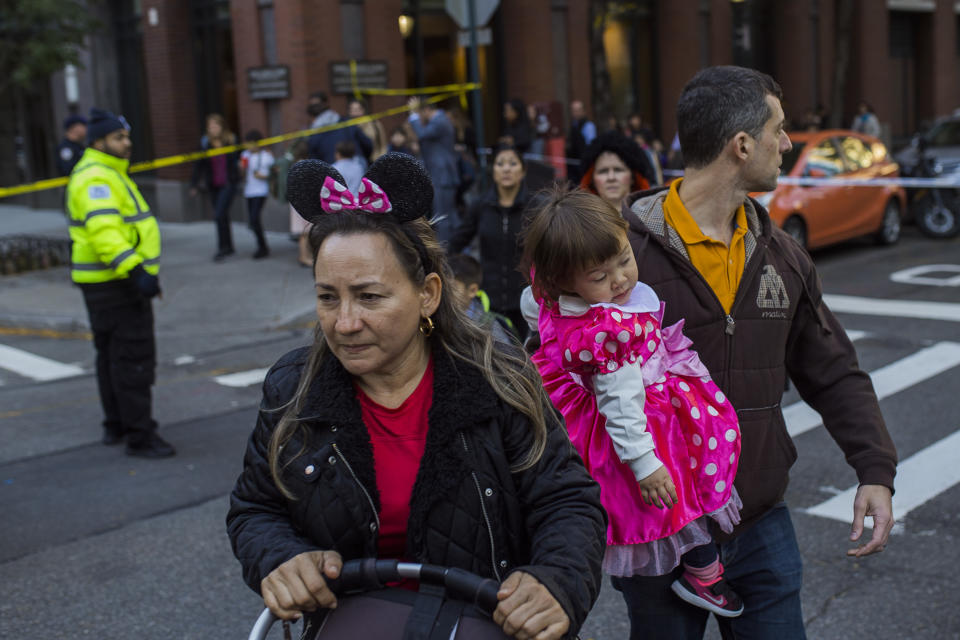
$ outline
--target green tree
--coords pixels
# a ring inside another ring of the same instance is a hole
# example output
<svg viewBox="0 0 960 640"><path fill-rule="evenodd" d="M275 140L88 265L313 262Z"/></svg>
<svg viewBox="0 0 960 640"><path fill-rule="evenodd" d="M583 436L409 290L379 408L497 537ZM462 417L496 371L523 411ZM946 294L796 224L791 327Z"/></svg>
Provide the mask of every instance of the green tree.
<svg viewBox="0 0 960 640"><path fill-rule="evenodd" d="M40 105L49 105L49 76L69 64L80 66L79 53L87 36L100 28L100 22L92 15L91 8L98 0L0 0L0 124L0 148L16 150L16 163L2 162L0 183L7 184L48 176L43 160L30 157L30 140L42 135L45 139L43 146L52 147L57 132L49 127L52 115Z"/></svg>
<svg viewBox="0 0 960 640"><path fill-rule="evenodd" d="M90 13L89 3L78 0L0 0L0 93L4 93L14 87L29 91L36 80L44 78L70 64L79 65L79 51L82 47L87 34L99 28L100 24Z"/></svg>

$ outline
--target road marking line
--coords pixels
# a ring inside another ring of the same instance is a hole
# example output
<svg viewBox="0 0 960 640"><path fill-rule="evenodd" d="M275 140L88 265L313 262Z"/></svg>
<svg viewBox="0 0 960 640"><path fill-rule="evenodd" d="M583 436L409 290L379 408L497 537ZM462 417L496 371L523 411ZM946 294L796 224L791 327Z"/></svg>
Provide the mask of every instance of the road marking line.
<svg viewBox="0 0 960 640"><path fill-rule="evenodd" d="M960 287L960 265L952 264L936 264L932 265L922 265L894 272L890 276L891 281L901 283L921 285ZM924 275L930 273L957 273L958 275L947 277L932 277Z"/></svg>
<svg viewBox="0 0 960 640"><path fill-rule="evenodd" d="M19 349L0 344L0 367L20 375L39 381L46 381L81 375L85 371L80 367L75 365L63 363L36 355Z"/></svg>
<svg viewBox="0 0 960 640"><path fill-rule="evenodd" d="M864 315L873 315L893 317L903 317L960 322L960 304L926 301L889 300L840 295L830 295L824 294L823 299L832 311Z"/></svg>
<svg viewBox="0 0 960 640"><path fill-rule="evenodd" d="M940 342L870 373L878 398L882 399L950 369L960 364L960 343ZM810 406L801 401L786 407L783 412L789 434L793 437L820 426L822 422L820 415Z"/></svg>
<svg viewBox="0 0 960 640"><path fill-rule="evenodd" d="M894 516L903 519L909 512L960 482L960 467L957 463L957 452L960 448L960 430L916 453L898 464L896 483L896 493L893 498ZM806 509L807 514L848 522L852 522L852 505L857 489L856 485L814 507ZM871 518L865 518L865 524L870 527Z"/></svg>
<svg viewBox="0 0 960 640"><path fill-rule="evenodd" d="M847 333L848 338L852 343L866 336L867 332L866 331L852 330L846 330L846 335Z"/></svg>
<svg viewBox="0 0 960 640"><path fill-rule="evenodd" d="M214 377L214 380L219 384L230 387L245 387L263 382L270 368L264 368L245 371Z"/></svg>

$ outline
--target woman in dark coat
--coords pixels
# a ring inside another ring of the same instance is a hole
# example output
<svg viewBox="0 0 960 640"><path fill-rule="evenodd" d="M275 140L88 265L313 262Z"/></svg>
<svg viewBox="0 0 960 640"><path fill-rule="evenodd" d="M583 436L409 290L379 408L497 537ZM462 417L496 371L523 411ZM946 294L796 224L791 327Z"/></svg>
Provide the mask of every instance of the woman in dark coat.
<svg viewBox="0 0 960 640"><path fill-rule="evenodd" d="M529 150L534 138L533 128L530 122L525 104L520 99L512 99L503 104L503 126L500 140L502 144L513 145L522 154Z"/></svg>
<svg viewBox="0 0 960 640"><path fill-rule="evenodd" d="M217 234L218 247L213 259L219 261L234 253L230 223L230 207L240 181L239 151L217 155L201 159L195 164L191 182L191 194L195 196L201 180L210 197L213 208ZM206 117L205 133L201 139L201 147L204 151L237 144L237 137L229 129L223 115L213 113Z"/></svg>
<svg viewBox="0 0 960 640"><path fill-rule="evenodd" d="M489 298L491 309L507 317L522 339L528 330L520 310L520 296L526 284L524 275L517 269L522 253L517 243L531 198L524 184L526 172L524 158L515 146L501 145L493 152L493 186L470 207L450 241L450 253L460 253L475 237L479 237L480 259L483 270L482 288Z"/></svg>
<svg viewBox="0 0 960 640"><path fill-rule="evenodd" d="M574 636L599 593L606 518L599 501L599 491L573 450L543 391L537 372L521 352L495 349L491 334L468 322L448 294L446 257L424 215L432 211L432 188L422 166L409 156L389 153L370 166L357 200L346 194L340 175L324 162L308 160L294 165L289 177L290 202L312 223L318 322L313 346L288 353L267 374L259 420L248 445L243 471L232 494L227 530L246 579L277 617L288 620L306 616L305 627L314 630L336 600L325 581L338 576L343 561L363 557L393 558L458 567L501 582L494 622L512 637L553 639Z"/></svg>

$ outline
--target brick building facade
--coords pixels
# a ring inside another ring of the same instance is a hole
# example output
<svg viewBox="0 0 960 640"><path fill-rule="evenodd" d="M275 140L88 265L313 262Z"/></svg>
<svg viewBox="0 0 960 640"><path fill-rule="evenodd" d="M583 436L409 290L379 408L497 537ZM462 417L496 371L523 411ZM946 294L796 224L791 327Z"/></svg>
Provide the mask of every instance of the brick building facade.
<svg viewBox="0 0 960 640"><path fill-rule="evenodd" d="M611 80L612 111L621 119L636 110L667 144L675 132L674 105L684 83L701 67L718 64L743 64L771 73L783 86L788 117L796 118L820 104L847 127L859 99L871 103L891 138L899 140L933 118L960 107L959 3L952 0L640 0L592 4L602 7L603 50ZM458 26L445 14L443 0L113 0L111 6L124 14L139 6L139 24L126 19L110 37L120 40L130 29L141 39L143 93L138 102L130 94L130 73L116 76L123 102L118 109L137 102L147 138L140 146L157 158L197 149L205 112L221 112L239 134L253 128L272 135L304 128L309 121L304 108L309 93L319 89L330 93L332 107L343 113L347 97L331 93L330 62L355 59L387 62L387 86L396 88L417 86L418 77L427 85L467 81L466 52L457 42ZM562 115L573 98L591 105L591 0L501 0L490 22L491 44L481 47L480 64L487 144L496 140L501 102L515 96L527 102L554 103ZM156 198L160 209L190 219L201 215L184 189L190 167L173 167L156 172ZM247 69L282 64L289 68L289 97L273 100L252 100L247 83ZM372 113L403 104L403 97L372 97ZM846 79L840 95L834 99L836 74L846 59ZM402 34L397 22L402 14L415 24L412 34ZM852 9L847 30L842 14L847 3ZM54 113L57 123L65 113Z"/></svg>

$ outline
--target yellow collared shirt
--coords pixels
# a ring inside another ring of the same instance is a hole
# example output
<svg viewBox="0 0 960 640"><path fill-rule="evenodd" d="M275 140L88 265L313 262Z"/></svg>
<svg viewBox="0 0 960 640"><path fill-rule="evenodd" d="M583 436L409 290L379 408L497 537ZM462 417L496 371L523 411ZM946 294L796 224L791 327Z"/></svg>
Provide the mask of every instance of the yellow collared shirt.
<svg viewBox="0 0 960 640"><path fill-rule="evenodd" d="M678 189L682 178L672 183L663 204L666 223L676 231L685 245L692 264L707 281L727 313L731 310L744 268L745 260L745 247L744 236L747 231L746 213L742 204L735 213L735 229L729 246L704 234L690 214L679 196Z"/></svg>

